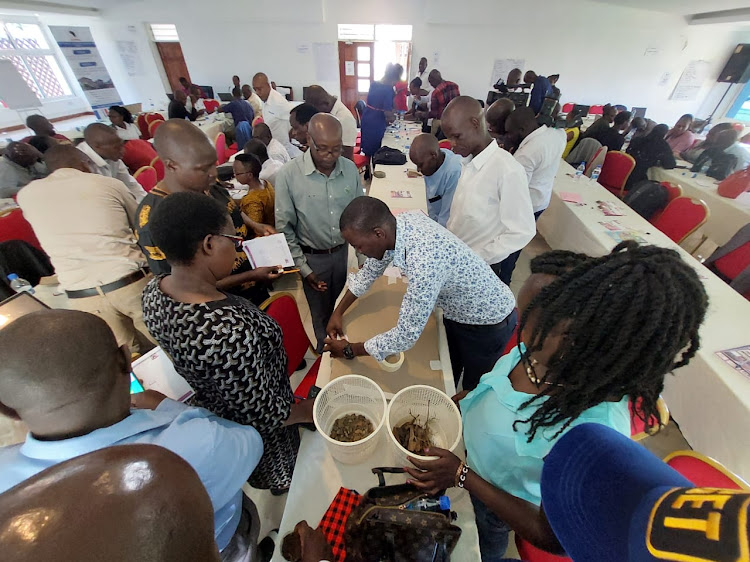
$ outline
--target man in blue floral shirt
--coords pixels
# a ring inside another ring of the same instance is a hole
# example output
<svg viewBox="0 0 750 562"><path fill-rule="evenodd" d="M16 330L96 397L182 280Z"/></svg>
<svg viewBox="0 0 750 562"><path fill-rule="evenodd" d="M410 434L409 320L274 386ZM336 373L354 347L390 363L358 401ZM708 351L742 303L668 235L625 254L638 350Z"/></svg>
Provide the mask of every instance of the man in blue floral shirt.
<svg viewBox="0 0 750 562"><path fill-rule="evenodd" d="M395 218L383 201L368 197L358 197L347 206L340 218L340 232L350 245L369 258L359 272L349 275L347 291L328 323L325 351L329 351L336 357L372 356L377 360L410 349L419 338L435 306L442 308L454 376L457 385L463 371L463 390L472 390L483 374L490 371L502 353L516 325L515 300L509 288L499 280L487 263L457 237L421 212L403 213ZM343 338L343 314L391 264L399 268L408 280L408 288L403 300L397 325L387 332L374 336L365 342L351 343Z"/></svg>

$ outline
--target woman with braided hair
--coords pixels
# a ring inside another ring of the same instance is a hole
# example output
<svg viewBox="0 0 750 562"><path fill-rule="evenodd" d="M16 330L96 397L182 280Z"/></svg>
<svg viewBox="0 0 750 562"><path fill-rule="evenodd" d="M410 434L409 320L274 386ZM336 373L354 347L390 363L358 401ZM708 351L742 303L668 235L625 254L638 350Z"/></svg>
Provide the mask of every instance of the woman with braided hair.
<svg viewBox="0 0 750 562"><path fill-rule="evenodd" d="M456 485L469 490L475 510L483 562L503 559L510 529L537 546L554 551L560 548L539 506L541 502L540 483L543 460L556 441L571 428L582 423L601 423L629 436L630 428L629 400L641 400L641 413L650 425L666 374L688 363L699 347L699 329L707 310L707 297L697 273L673 250L652 246L640 246L631 241L621 243L608 255L594 259L568 252L553 252L532 260L532 275L519 293L520 323L516 348L499 360L492 371L482 377L478 386L460 401L467 458L465 463L447 450L431 447L427 454L439 457L434 461L409 460L419 469L407 468L416 487L433 492Z"/></svg>

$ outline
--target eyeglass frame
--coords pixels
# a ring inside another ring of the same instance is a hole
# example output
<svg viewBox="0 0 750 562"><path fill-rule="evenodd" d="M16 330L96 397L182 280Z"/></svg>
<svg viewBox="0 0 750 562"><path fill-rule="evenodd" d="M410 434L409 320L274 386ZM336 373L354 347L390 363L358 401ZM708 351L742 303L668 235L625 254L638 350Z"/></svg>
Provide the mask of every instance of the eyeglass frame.
<svg viewBox="0 0 750 562"><path fill-rule="evenodd" d="M344 148L343 142L332 150L328 150L322 151L318 146L312 135L308 133L308 136L311 142L312 148L314 148L316 152L323 154L328 154L334 157L338 158L343 154Z"/></svg>
<svg viewBox="0 0 750 562"><path fill-rule="evenodd" d="M234 242L235 250L239 251L242 250L242 245L245 240L242 236L235 235L231 235L219 233L217 236L221 236L229 239Z"/></svg>

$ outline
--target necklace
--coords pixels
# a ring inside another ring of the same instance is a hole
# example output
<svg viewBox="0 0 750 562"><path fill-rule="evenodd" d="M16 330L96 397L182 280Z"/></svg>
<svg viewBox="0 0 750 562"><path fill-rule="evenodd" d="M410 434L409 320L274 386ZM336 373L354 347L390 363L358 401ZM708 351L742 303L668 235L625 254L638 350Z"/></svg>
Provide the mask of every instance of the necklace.
<svg viewBox="0 0 750 562"><path fill-rule="evenodd" d="M537 377L534 372L533 366L538 364L538 361L536 359L530 358L529 364L525 368L527 376L531 382L538 386L541 384L546 384L546 385L563 387L564 385L560 383L551 382L542 380Z"/></svg>

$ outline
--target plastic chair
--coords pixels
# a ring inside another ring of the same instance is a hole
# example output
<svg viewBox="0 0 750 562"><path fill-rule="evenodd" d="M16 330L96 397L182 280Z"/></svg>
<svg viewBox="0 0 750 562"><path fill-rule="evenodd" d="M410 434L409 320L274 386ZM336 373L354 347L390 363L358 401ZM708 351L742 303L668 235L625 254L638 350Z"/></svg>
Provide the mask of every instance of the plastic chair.
<svg viewBox="0 0 750 562"><path fill-rule="evenodd" d="M361 171L365 169L370 159L365 155L360 153L356 153L356 152L359 147L355 147L355 153L353 156L353 161L358 170Z"/></svg>
<svg viewBox="0 0 750 562"><path fill-rule="evenodd" d="M594 155L589 161L583 174L590 178L597 166L603 166L608 150L607 146L601 146Z"/></svg>
<svg viewBox="0 0 750 562"><path fill-rule="evenodd" d="M668 203L679 197L683 197L683 191L680 185L665 181L659 184L667 189L669 195L668 199Z"/></svg>
<svg viewBox="0 0 750 562"><path fill-rule="evenodd" d="M152 166L143 166L136 171L133 175L133 177L143 188L146 192L150 192L155 187L158 182L157 172Z"/></svg>
<svg viewBox="0 0 750 562"><path fill-rule="evenodd" d="M607 151L598 182L611 192L621 198L623 197L625 186L629 177L636 165L635 160L632 156L621 151Z"/></svg>
<svg viewBox="0 0 750 562"><path fill-rule="evenodd" d="M157 156L150 162L150 166L154 168L156 172L158 181L163 181L165 174L165 170L164 165L159 156Z"/></svg>
<svg viewBox="0 0 750 562"><path fill-rule="evenodd" d="M262 116L258 116L253 120L252 125L253 127L260 123L264 123L263 118Z"/></svg>
<svg viewBox="0 0 750 562"><path fill-rule="evenodd" d="M631 439L635 441L640 441L658 432L659 426L654 422L658 422L662 426L666 426L669 422L670 414L667 406L662 396L659 396L656 405L659 418L657 421L652 416L651 423L651 429L648 429L645 421L638 416L636 412L640 407L640 402L633 404L633 401L629 402L629 407L631 419Z"/></svg>
<svg viewBox="0 0 750 562"><path fill-rule="evenodd" d="M651 223L660 230L678 245L705 223L709 215L709 210L706 204L702 200L686 197L678 197L668 204L660 216Z"/></svg>
<svg viewBox="0 0 750 562"><path fill-rule="evenodd" d="M141 112L136 118L136 124L138 127L141 134L142 139L147 140L151 138L149 131L149 124L146 120L147 114Z"/></svg>
<svg viewBox="0 0 750 562"><path fill-rule="evenodd" d="M573 110L576 104L572 103L565 103L562 108L561 112L562 114L566 114Z"/></svg>
<svg viewBox="0 0 750 562"><path fill-rule="evenodd" d="M229 158L225 134L221 131L216 137L214 142L217 154L217 165L221 165L227 162Z"/></svg>
<svg viewBox="0 0 750 562"><path fill-rule="evenodd" d="M664 462L699 487L718 488L740 490L750 490L750 486L745 481L715 460L698 452L685 450L672 452L664 458Z"/></svg>
<svg viewBox="0 0 750 562"><path fill-rule="evenodd" d="M149 126L154 122L159 121L165 121L164 116L159 113L149 113L147 114L146 115L146 121Z"/></svg>
<svg viewBox="0 0 750 562"><path fill-rule="evenodd" d="M515 542L520 558L526 562L572 562L572 559L565 556L553 554L540 549L534 546L530 543L521 538L518 534L515 534Z"/></svg>
<svg viewBox="0 0 750 562"><path fill-rule="evenodd" d="M129 140L124 143L124 150L122 160L128 168L131 173L145 166L149 166L151 162L157 155L153 147L152 143L141 139Z"/></svg>
<svg viewBox="0 0 750 562"><path fill-rule="evenodd" d="M152 138L155 134L157 130L165 121L162 119L163 120L158 120L152 121L149 125L149 133Z"/></svg>
<svg viewBox="0 0 750 562"><path fill-rule="evenodd" d="M261 304L260 309L264 311L280 325L283 335L283 343L288 359L288 375L291 377L309 349L315 352L315 348L309 338L302 322L297 304L293 295L287 292L281 292L269 298ZM316 382L321 360L319 355L301 383L294 391L295 399L305 399L310 389Z"/></svg>
<svg viewBox="0 0 750 562"><path fill-rule="evenodd" d="M206 113L212 113L217 110L220 106L220 102L217 101L212 99L205 99L204 102Z"/></svg>
<svg viewBox="0 0 750 562"><path fill-rule="evenodd" d="M439 148L444 148L450 150L452 150L452 146L450 141L446 139L439 141Z"/></svg>
<svg viewBox="0 0 750 562"><path fill-rule="evenodd" d="M592 105L589 109L589 110L588 114L593 115L603 115L603 105Z"/></svg>
<svg viewBox="0 0 750 562"><path fill-rule="evenodd" d="M38 249L43 251L42 247L35 234L31 225L25 218L21 209L14 209L0 216L0 242L14 240L21 240L26 242Z"/></svg>

